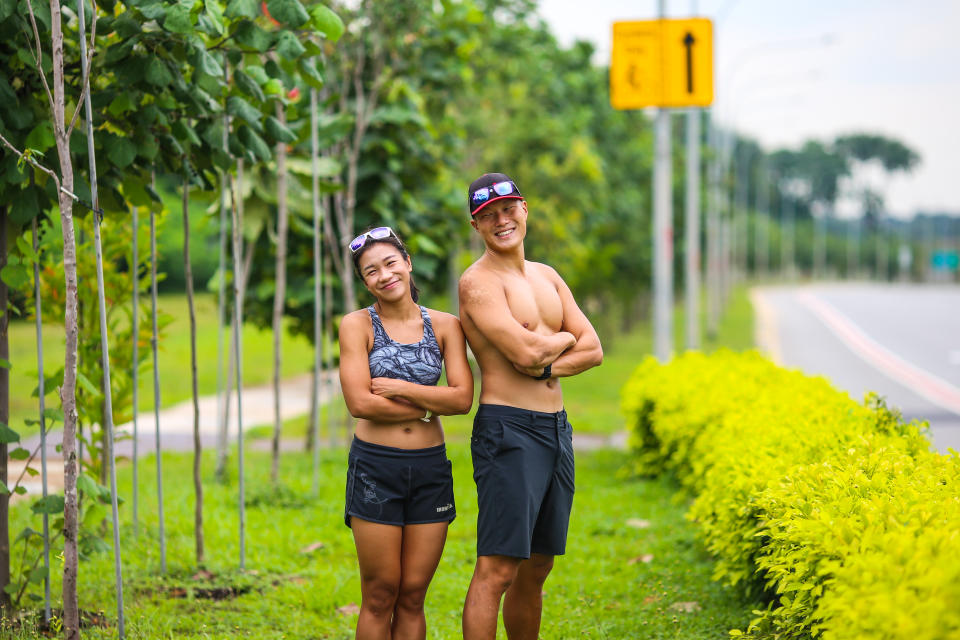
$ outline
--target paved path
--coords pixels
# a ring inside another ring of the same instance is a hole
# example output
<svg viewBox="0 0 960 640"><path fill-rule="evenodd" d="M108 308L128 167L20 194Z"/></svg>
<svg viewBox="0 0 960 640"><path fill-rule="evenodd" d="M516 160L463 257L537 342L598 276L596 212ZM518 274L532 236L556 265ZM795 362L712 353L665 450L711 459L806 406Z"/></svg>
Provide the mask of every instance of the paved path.
<svg viewBox="0 0 960 640"><path fill-rule="evenodd" d="M757 342L778 364L801 369L810 375L823 375L858 401L869 391L875 391L885 397L890 405L901 409L906 419L929 420L935 447L944 452L950 447L960 449L960 287L952 286L847 283L759 288L753 292L757 321Z"/></svg>

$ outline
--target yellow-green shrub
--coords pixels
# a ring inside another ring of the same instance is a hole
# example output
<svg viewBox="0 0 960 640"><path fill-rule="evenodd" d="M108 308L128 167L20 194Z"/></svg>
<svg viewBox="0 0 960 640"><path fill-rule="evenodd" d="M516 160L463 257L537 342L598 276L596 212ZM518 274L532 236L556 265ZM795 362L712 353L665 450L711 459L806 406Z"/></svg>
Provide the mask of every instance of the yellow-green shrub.
<svg viewBox="0 0 960 640"><path fill-rule="evenodd" d="M826 381L776 367L757 353L738 354L722 351L709 356L691 352L662 367L652 357L642 362L623 390L623 404L639 471L646 473L672 472L695 497L688 516L698 523L707 548L717 557L715 578L765 595L771 602L744 634L758 637L800 638L822 634L825 639L868 638L940 639L960 637L960 459L954 451L949 457L933 453L920 425L905 423L874 397L862 406L831 387Z"/></svg>

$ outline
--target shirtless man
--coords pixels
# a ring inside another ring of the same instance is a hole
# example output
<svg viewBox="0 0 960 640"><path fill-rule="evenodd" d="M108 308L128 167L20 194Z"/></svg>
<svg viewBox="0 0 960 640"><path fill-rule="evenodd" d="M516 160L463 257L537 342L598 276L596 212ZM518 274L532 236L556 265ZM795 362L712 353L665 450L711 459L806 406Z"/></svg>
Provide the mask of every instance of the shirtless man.
<svg viewBox="0 0 960 640"><path fill-rule="evenodd" d="M492 640L495 636L498 612L503 599L503 619L509 640L538 638L542 605L542 587L553 565L553 557L564 553L574 490L574 463L571 426L566 417L559 378L574 375L600 364L603 354L597 334L576 303L567 285L551 266L524 260L524 241L528 208L513 180L501 173L482 175L469 186L468 201L472 225L485 241L485 253L463 273L459 283L461 324L481 371L480 404L475 418L471 446L479 502L477 562L466 599L463 617L463 640Z"/></svg>

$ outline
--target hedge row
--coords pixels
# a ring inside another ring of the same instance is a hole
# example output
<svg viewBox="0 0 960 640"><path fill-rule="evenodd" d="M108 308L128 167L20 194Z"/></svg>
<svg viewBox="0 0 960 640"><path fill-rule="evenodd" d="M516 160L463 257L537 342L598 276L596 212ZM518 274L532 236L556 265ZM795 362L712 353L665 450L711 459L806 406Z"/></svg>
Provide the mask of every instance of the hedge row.
<svg viewBox="0 0 960 640"><path fill-rule="evenodd" d="M764 638L822 637L826 640L888 638L917 640L960 638L960 456L932 453L922 424L906 423L874 396L861 405L831 387L826 380L779 368L756 353L739 354L722 351L709 356L691 352L663 366L651 357L641 364L623 389L623 404L639 471L646 473L672 472L695 497L688 516L697 522L707 547L717 558L715 579L742 586L768 601L747 629L730 631L733 636Z"/></svg>

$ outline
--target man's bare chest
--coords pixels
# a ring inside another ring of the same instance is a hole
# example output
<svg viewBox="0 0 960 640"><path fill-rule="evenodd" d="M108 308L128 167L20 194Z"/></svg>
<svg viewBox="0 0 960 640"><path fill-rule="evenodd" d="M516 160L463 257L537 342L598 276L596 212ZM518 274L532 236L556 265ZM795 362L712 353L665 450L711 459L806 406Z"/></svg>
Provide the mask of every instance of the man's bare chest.
<svg viewBox="0 0 960 640"><path fill-rule="evenodd" d="M528 329L536 332L553 333L561 329L563 318L563 312L561 299L553 283L545 278L529 273L524 276L513 276L504 281L505 293L509 309L514 318Z"/></svg>

